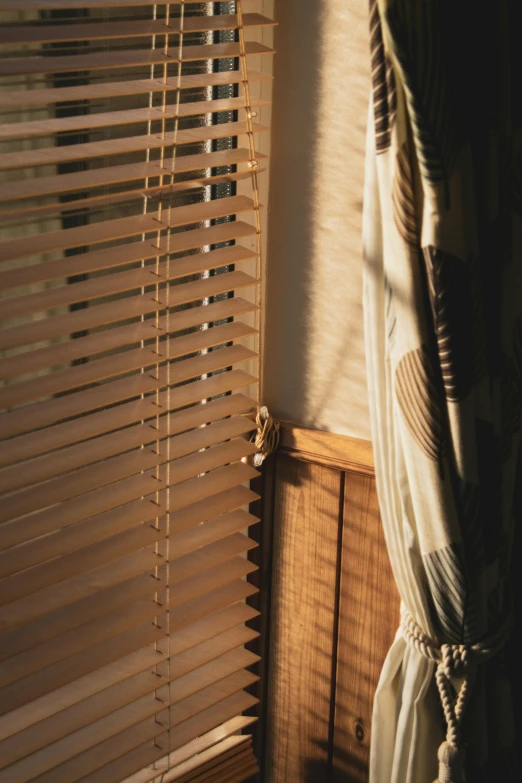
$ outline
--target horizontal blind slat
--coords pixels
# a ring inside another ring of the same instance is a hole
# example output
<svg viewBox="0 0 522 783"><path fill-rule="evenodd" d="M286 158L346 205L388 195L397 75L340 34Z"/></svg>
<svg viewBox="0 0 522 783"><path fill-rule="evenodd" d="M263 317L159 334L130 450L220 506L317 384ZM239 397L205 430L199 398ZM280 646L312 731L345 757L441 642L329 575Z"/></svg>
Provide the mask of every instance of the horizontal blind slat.
<svg viewBox="0 0 522 783"><path fill-rule="evenodd" d="M33 11L57 9L111 8L116 7L132 7L136 6L151 7L157 4L157 0L0 0L0 11ZM202 0L166 0L169 5L175 6L183 3L187 5L199 4Z"/></svg>
<svg viewBox="0 0 522 783"><path fill-rule="evenodd" d="M242 533L236 532L209 543L202 540L201 546L194 551L189 550L188 554L183 552L178 552L175 535L169 539L172 545L172 566L167 580L169 585L178 585L201 574L205 574L215 566L233 558L237 555L248 551L256 547L257 543ZM252 525L256 520L252 518Z"/></svg>
<svg viewBox="0 0 522 783"><path fill-rule="evenodd" d="M18 762L7 770L0 772L0 783L24 783L91 748L108 738L153 715L158 711L158 704L153 692L169 681L169 677L165 674L156 674L156 684L152 676L145 694L88 725L69 734L52 745ZM235 646L223 653L216 655L211 665L207 663L190 673L190 681L187 677L176 680L176 692L181 695L193 691L194 687L208 687L234 674L240 669L251 665L257 661L259 657ZM170 669L170 678L176 678ZM247 638L248 634L243 634L243 638Z"/></svg>
<svg viewBox="0 0 522 783"><path fill-rule="evenodd" d="M90 517L91 523L81 526L76 525L60 536L47 536L46 540L38 543L29 542L15 549L0 554L0 577L3 578L8 575L61 555L64 551L72 552L81 547L94 542L99 536L106 537L119 531L119 526L125 523L119 520L116 511L109 517L98 518ZM255 429L255 424L245 417L235 416L222 421L219 428L212 424L206 427L200 427L188 435L197 437L184 437L182 443L174 444L174 460L188 453L213 446L223 440L240 436ZM132 513L134 506L128 510L130 517L128 527L139 523L133 520L147 521L142 519L145 511ZM107 532L102 536L105 524ZM71 478L78 480L74 473Z"/></svg>
<svg viewBox="0 0 522 783"><path fill-rule="evenodd" d="M123 756L118 750L114 744L111 748L112 754L115 758L82 778L80 783L119 783L124 776L132 773L159 759L165 752L169 745L167 732L157 734L154 726L150 730L157 738L157 744L153 744L144 740L140 745L139 740L144 738L144 732L127 734L125 743L120 743L119 750L123 750ZM205 732L215 728L257 702L256 699L243 691L240 691L210 707L199 715L199 723L201 730ZM183 739L182 745L200 734L195 727L197 720L189 719L182 724L176 734L176 739L170 741L170 747L175 747L179 738Z"/></svg>
<svg viewBox="0 0 522 783"><path fill-rule="evenodd" d="M54 639L64 633L70 632L76 628L108 613L110 607L113 611L135 601L151 596L155 586L151 584L150 573L146 572L135 577L126 580L106 590L100 591L94 595L23 625L4 634L2 638L4 646L11 645L9 649L5 649L3 657L12 657L20 652L31 650ZM208 640L230 627L227 623L232 616L235 624L241 622L236 618L245 616L245 620L256 616L257 612L244 604L240 604L245 610L244 614L240 612L237 605L218 612L190 627L170 642L170 654L174 656L200 644L207 644ZM191 666L191 661L202 660L198 658L180 659L180 667L188 671ZM102 603L106 601L108 606L105 610Z"/></svg>
<svg viewBox="0 0 522 783"><path fill-rule="evenodd" d="M61 119L34 120L17 123L0 123L0 141L7 141L13 139L52 135L63 132L77 132L102 128L109 126L114 127L151 122L162 122L167 119L181 118L223 112L246 110L245 97L238 97L205 101L190 101L163 107L140 108L116 111L95 113L88 115L82 115ZM249 105L255 108L271 105L269 100L253 97Z"/></svg>
<svg viewBox="0 0 522 783"><path fill-rule="evenodd" d="M161 353L156 352L153 347L133 349L93 360L69 370L57 370L51 374L42 375L37 388L32 379L18 381L0 389L0 408L8 408L109 379L115 376L145 368L149 369L163 362L180 358L189 354L215 347L257 333L255 328L237 321L228 323L195 332L160 343ZM159 336L164 337L166 332L160 332ZM207 278L213 281L217 278Z"/></svg>
<svg viewBox="0 0 522 783"><path fill-rule="evenodd" d="M117 609L126 607L130 603L150 597L155 590L149 572L145 572L122 582L110 588L96 593L71 605L43 615L32 622L24 624L3 634L1 643L6 647L2 659L28 651L34 656L40 646L47 644L63 634L69 634L77 628Z"/></svg>
<svg viewBox="0 0 522 783"><path fill-rule="evenodd" d="M257 703L257 699L243 690L225 699L178 726L175 734L168 743L168 736L164 735L164 743L170 751L177 750L196 738L201 738L201 734L214 730L219 731L220 724L232 719L240 713ZM83 779L80 783L120 783L123 776L131 774L158 760L165 754L165 750L160 747L148 744L137 748L92 774ZM157 774L147 777L144 782L141 778L137 783L149 783Z"/></svg>
<svg viewBox="0 0 522 783"><path fill-rule="evenodd" d="M78 318L83 315L87 320L88 328L105 325L166 309L164 300L154 298L153 293L142 295L135 294L128 302L115 300L108 305L100 304L101 310L93 314L89 307L89 313L79 313L75 310L60 313L40 320L41 330L36 339L40 342L54 337L73 333ZM90 279L78 283L55 288L10 299L0 303L0 311L5 320L15 319L39 312L46 312L48 308L57 309L64 308L79 301L75 292L76 285L87 286L87 290L83 288L84 293L94 293L87 302L103 296L100 281ZM19 326L7 327L0 332L0 350L5 351L35 342L34 326L32 321L25 321ZM140 285L148 282L151 274L142 270L138 270L126 274L112 277L109 296L144 287Z"/></svg>
<svg viewBox="0 0 522 783"><path fill-rule="evenodd" d="M52 665L43 670L44 677L36 673L5 687L3 693L4 699L0 708L0 716L32 700L48 693L115 660L123 655L122 649L129 653L140 637L141 626L135 626L113 637L109 642L105 640L97 643L64 661ZM211 605L221 608L254 592L255 588L242 581L236 583L232 580L252 571L252 566L240 556L230 561L229 576L226 576L224 567L214 569L219 576L211 580L207 576L206 583L211 595L206 607L206 614L212 614ZM154 632L157 639L165 635L165 629L155 628Z"/></svg>
<svg viewBox="0 0 522 783"><path fill-rule="evenodd" d="M170 184L171 175L167 175L167 183L126 189L111 193L107 187L96 195L83 197L81 193L76 194L71 213L77 217L89 210L92 217L100 216L102 211L117 210L125 211L136 208L136 202L142 202L145 198L158 201L163 199L172 200L205 197L205 188L221 186L233 186L239 182L251 179L251 172L247 169L208 176L201 176L196 172ZM45 218L57 219L63 211L63 198L60 194L57 199L36 205L18 204L11 202L13 209L1 209L0 214L0 226L8 224L19 224L24 221L33 222L41 221ZM267 169L257 167L258 174L264 173Z"/></svg>
<svg viewBox="0 0 522 783"><path fill-rule="evenodd" d="M54 338L113 324L166 309L166 297L155 297L154 292L143 294L139 292L130 297L105 304L95 304L91 307L52 316L41 321L37 336L31 323L5 329L0 337L1 350L7 350L34 343ZM259 281L239 270L205 277L173 287L169 295L169 310L175 307L255 285ZM116 273L106 283L106 289L110 294L134 291L145 282L149 287L153 273L147 269L130 272ZM93 302L96 297L103 298L103 282L99 278L77 283L74 288L79 287L85 298L79 300ZM77 300L71 286L50 289L49 296L42 295L42 299L60 303L55 307L62 307ZM159 266L160 274L154 278L160 283L166 281L166 266L162 262ZM177 319L171 314L174 324Z"/></svg>
<svg viewBox="0 0 522 783"><path fill-rule="evenodd" d="M236 557L225 563L220 563L211 567L204 573L186 579L176 584L176 591L174 596L170 598L171 618L173 610L208 594L217 588L231 583L235 579L243 577L258 569L254 564L241 557Z"/></svg>
<svg viewBox="0 0 522 783"><path fill-rule="evenodd" d="M176 678L174 693L171 697L174 712L179 715L177 708L181 702L193 696L199 695L205 689L218 684L219 682L241 670L252 666L259 661L259 656L243 648L239 647L229 652L225 653L217 658L200 666L185 674ZM181 713L182 720L185 713Z"/></svg>
<svg viewBox="0 0 522 783"><path fill-rule="evenodd" d="M249 735L237 735L228 737L188 759L180 764L172 765L172 769L168 773L168 777L173 780L185 780L187 775L191 777L207 774L209 770L221 769L223 764L228 765L230 761L242 758L245 750L251 751L253 738Z"/></svg>
<svg viewBox="0 0 522 783"><path fill-rule="evenodd" d="M243 625L258 615L258 611L244 603L235 603L218 611L177 633L175 638L171 639L170 652L172 657L170 664L171 670L178 676L200 665L209 661L226 650L247 642L237 640L248 637L252 639L258 637L258 632Z"/></svg>
<svg viewBox="0 0 522 783"><path fill-rule="evenodd" d="M251 736L230 737L231 743L222 743L217 747L184 765L183 769L170 771L165 783L219 783L223 781L227 783L238 783L247 779L256 767L255 759L253 752Z"/></svg>
<svg viewBox="0 0 522 783"><path fill-rule="evenodd" d="M76 421L73 429L67 421L47 429L18 436L0 444L0 466L17 463L89 438L94 438L115 429L133 424L138 421L150 419L157 415L157 401L164 410L180 408L220 394L226 394L256 382L256 378L240 369L231 371L188 383L169 392L161 391L156 401L156 395L144 397L129 403L124 403L112 408L87 415ZM176 420L184 415L184 411L179 411L170 418L175 418L173 432L176 432ZM0 549L3 542L0 538Z"/></svg>
<svg viewBox="0 0 522 783"><path fill-rule="evenodd" d="M132 628L107 641L106 640L70 658L65 665L61 662L43 672L35 674L4 689L0 706L0 715L4 715L56 690L100 669L105 666L118 660L128 653L143 647L147 642L157 640L164 637L166 633L166 628L147 621L147 623Z"/></svg>
<svg viewBox="0 0 522 783"><path fill-rule="evenodd" d="M4 639L18 643L17 652L31 650L37 646L42 645L67 632L70 638L73 629L85 623L108 614L109 608L113 610L123 607L136 600L151 596L154 591L154 585L151 585L150 572L122 582L115 587L59 611L47 615L47 627L42 618L9 633ZM225 628L229 627L227 617L239 617L237 607L233 611L230 606L226 613L218 612L189 627L188 632L177 635L170 650L173 655L204 642L221 632ZM242 604L249 619L258 613ZM190 670L190 660L184 660L179 664L186 670ZM87 611L85 617L78 618L76 608ZM101 602L107 598L108 608L104 609ZM32 629L36 632L34 638L28 638Z"/></svg>
<svg viewBox="0 0 522 783"><path fill-rule="evenodd" d="M141 743L165 733L165 727L157 722L151 721L133 727L98 744L93 753L90 749L81 753L71 760L56 767L49 773L45 773L34 778L35 783L74 783L81 780L88 780L85 773L95 772L112 761L121 757ZM218 705L227 698L235 695L256 680L256 676L245 672L239 672L225 678L214 686L210 686L200 693L198 698L190 702L187 698L183 707L178 709L175 715L186 716L183 721L187 721L195 715L191 710L195 709L202 711ZM169 711L174 713L174 706ZM199 710L201 704L205 705Z"/></svg>
<svg viewBox="0 0 522 783"><path fill-rule="evenodd" d="M219 766L218 771L214 772L210 771L201 775L190 781L190 783L243 783L259 772L259 767L251 748L243 753L240 759L235 764L233 759L222 766ZM179 783L187 783L187 779L182 779ZM164 783L171 783L167 779Z"/></svg>
<svg viewBox="0 0 522 783"><path fill-rule="evenodd" d="M7 716L0 717L0 737L5 743L6 753L25 755L24 746L30 753L32 748L36 749L54 740L67 735L69 725L73 731L75 726L80 727L90 722L90 712L94 719L106 715L105 708L110 712L113 705L117 707L125 686L131 687L133 681L137 680L139 686L142 676L166 659L167 655L154 648L154 638L145 641L143 647L123 654L120 659L101 668L32 702L13 711ZM123 699L122 704L128 703ZM46 738L47 728L49 732Z"/></svg>
<svg viewBox="0 0 522 783"><path fill-rule="evenodd" d="M200 501L206 501L210 502L209 498L259 476L259 472L251 465L245 462L239 462L213 471L196 479L192 479L177 485L175 497L170 499L170 512L175 521L182 519L185 524L187 510L189 505L200 503L191 511L200 517L200 521L204 521L203 515L207 513L208 506ZM229 501L215 497L216 509L220 507L219 503Z"/></svg>
<svg viewBox="0 0 522 783"><path fill-rule="evenodd" d="M98 567L103 563L113 561L126 553L138 550L163 540L166 536L164 524L157 529L152 522L165 514L165 506L138 502L117 511L91 518L94 531L91 536L87 524L78 532L75 527L65 529L65 533L70 532L79 540L79 532L84 532L84 541L77 541L77 548L70 550L71 562L61 550L55 556L58 560L49 561L47 552L43 552L39 559L36 547L30 547L33 559L28 562L27 584L18 589L18 597L41 590ZM195 542L187 533L171 534L170 539L181 557L191 553L196 549L203 559L190 561L186 564L177 565L176 582L202 570L198 562L205 564L210 556L209 552L200 553L199 549L224 539L230 539L226 547L232 546L233 535L259 521L256 517L240 511L232 511L211 519L202 534L200 541ZM96 539L95 535L101 521L113 525ZM56 543L63 551L71 537L61 534ZM14 578L4 586L12 595L20 581ZM237 547L250 549L256 546L255 542L247 544L239 537ZM12 645L0 652L0 660L10 654L15 644L12 640ZM47 636L52 632L48 625L41 629ZM222 557L222 552L217 551L213 558ZM36 639L38 635L35 630L31 639ZM227 505L235 505L231 497ZM122 580L127 578L124 572Z"/></svg>
<svg viewBox="0 0 522 783"><path fill-rule="evenodd" d="M203 307L196 307L162 316L93 333L77 339L35 349L0 360L0 380L12 378L55 366L71 363L75 360L104 353L127 346L131 346L154 339L158 336L172 335L181 331L255 312L259 307L243 299L234 297L208 304Z"/></svg>
<svg viewBox="0 0 522 783"><path fill-rule="evenodd" d="M211 748L225 739L241 732L254 722L255 718L248 716L238 716L226 721L216 728L189 742L183 747L165 757L155 764L155 770L150 767L143 769L122 781L117 783L149 783L157 774L157 770L163 771L177 766Z"/></svg>
<svg viewBox="0 0 522 783"><path fill-rule="evenodd" d="M73 757L93 748L98 744L155 715L158 710L158 701L152 693L142 696L132 703L119 708L114 712L75 732L64 739L59 740L50 747L44 748L30 756L17 762L10 768L0 773L0 783L28 783L39 776L53 773L55 767L68 761ZM166 680L157 674L157 686L163 685Z"/></svg>
<svg viewBox="0 0 522 783"><path fill-rule="evenodd" d="M136 600L130 606L120 607L111 612L109 607L106 613L80 626L38 646L38 656L34 656L32 648L20 653L0 663L0 681L4 687L23 679L62 662L67 663L68 659L107 639L111 639L124 631L160 616L166 611L165 601L154 600L154 585L151 584L149 597L141 600ZM156 590L161 591L165 585L165 569L162 568Z"/></svg>
<svg viewBox="0 0 522 783"><path fill-rule="evenodd" d="M114 219L97 223L14 239L0 243L0 262L10 261L20 258L65 249L105 242L158 231L204 221L253 210L253 200L245 196L230 197L177 207L170 210Z"/></svg>
<svg viewBox="0 0 522 783"><path fill-rule="evenodd" d="M90 273L126 265L138 261L145 261L167 255L167 251L173 254L224 242L241 239L255 234L255 226L241 221L232 221L207 228L187 230L171 236L168 245L164 239L160 241L159 248L150 241L129 243L87 253L62 259L0 272L0 282L3 290L31 285L52 280ZM178 258L172 263L170 272L173 279L194 274L208 269L235 264L257 257L255 252L240 245L233 245ZM17 297L15 313L21 315L39 308L38 298L33 295L26 295L25 302L32 303L25 309L18 304L23 297ZM10 318L9 311L4 309L2 317ZM3 302L4 308L9 307L8 302Z"/></svg>
<svg viewBox="0 0 522 783"><path fill-rule="evenodd" d="M172 64L179 62L178 46L174 46L172 53L165 54L162 48L155 49L113 50L68 56L13 58L0 61L0 77L24 76L49 73L71 73L81 71L88 71L134 67L139 65ZM221 44L187 45L183 48L182 62L192 62L201 60L232 59L241 56L240 43L225 43ZM266 55L274 53L273 49L258 43L247 41L245 47L246 55Z"/></svg>
<svg viewBox="0 0 522 783"><path fill-rule="evenodd" d="M238 263L250 260L253 254L241 247L234 252L227 248L194 255L175 263L171 261L168 271L166 261L159 262L157 275L151 265L129 271L115 272L102 278L96 276L83 281L13 298L0 303L0 314L4 319L18 318L32 313L61 308L79 301L93 301L100 298L105 298L103 286L105 280L107 297L138 289L143 289L167 282L167 272L169 281L185 276L184 270L202 267L206 271L227 258ZM71 331L88 329L126 319L125 308L129 309L128 320L136 315L167 309L163 296L153 297L150 293L142 295L140 291L133 299L126 301L115 300L111 303L115 316L109 314L113 311L103 304L97 306L104 308L94 314L71 312L54 315L40 322L41 336L39 341ZM205 298L224 291L219 280L210 281L201 278L172 289L169 299L169 307L173 306L172 299L177 304L186 304L199 298ZM35 331L31 322L18 326L6 327L0 335L1 351L33 342L30 335ZM253 278L239 271L226 273L237 277L225 277L227 284L235 280L236 287L246 287ZM65 332L59 330L56 324L65 324ZM78 329L77 323L87 324ZM81 317L92 320L78 321ZM220 250L230 251L221 254ZM114 254L113 260L118 261Z"/></svg>
<svg viewBox="0 0 522 783"><path fill-rule="evenodd" d="M193 529L171 535L170 540L176 551L176 556L182 556L219 539L236 534L259 522L259 518L254 516L243 510L239 510L207 520L207 524L203 522L198 530Z"/></svg>
<svg viewBox="0 0 522 783"><path fill-rule="evenodd" d="M247 598L258 592L254 586L243 579L241 574L239 578L232 577L230 581L225 581L208 593L199 595L176 608L171 615L171 632L176 633L183 629L211 616L215 612L224 607ZM247 572L252 572L253 568Z"/></svg>
<svg viewBox="0 0 522 783"><path fill-rule="evenodd" d="M36 89L27 91L0 92L0 109L12 110L46 104L79 102L152 93L159 93L205 87L226 86L243 82L242 70L233 70L225 72L217 72L182 75L179 81L177 77L164 79L160 78L129 80L124 80L113 82L94 82L90 84L67 87ZM248 68L249 82L272 81L273 75Z"/></svg>
<svg viewBox="0 0 522 783"><path fill-rule="evenodd" d="M82 772L97 770L111 761L142 742L163 733L163 728L156 723L144 732L142 723L123 731L115 738L106 739L95 746L96 752L92 753L90 748L58 766L49 773L45 773L33 779L45 783L60 781L74 781L82 779ZM190 712L195 709L201 714L202 720L201 725L207 727L209 719L212 723L218 715L225 714L229 717L228 711L234 704L247 703L238 696L243 688L255 681L256 677L245 672L238 672L222 679L214 685L209 686L199 693L197 699L190 697L182 702L182 706L177 710L178 715L189 715L182 724L185 728L185 737L189 726L188 722L194 715Z"/></svg>
<svg viewBox="0 0 522 783"><path fill-rule="evenodd" d="M138 745L153 739L164 733L166 727L153 717L149 717L147 720L132 726L116 735L98 743L94 750L90 748L69 761L65 762L49 771L33 778L34 783L76 783L85 777L85 773L96 772L99 768L112 761L119 758Z"/></svg>
<svg viewBox="0 0 522 783"><path fill-rule="evenodd" d="M0 426L6 437L22 433L60 421L159 389L167 385L165 368L160 368L159 378L146 373L108 383L96 388L70 394L66 397L44 401L27 408L6 413L0 415ZM170 380L172 384L180 383L255 358L258 354L240 345L235 345L176 363L170 370Z"/></svg>
<svg viewBox="0 0 522 783"><path fill-rule="evenodd" d="M0 493L11 492L33 483L37 483L101 460L140 445L146 445L156 439L151 426L144 421L158 415L158 402L161 407L163 400L157 402L154 398L149 401L149 411L142 405L142 415L134 414L144 423L118 430L113 420L109 426L116 431L83 443L67 447L52 455L52 459L46 454L23 463L0 469ZM191 408L170 414L168 430L171 436L192 428L207 424L222 417L235 415L247 412L255 407L254 401L240 393L225 396ZM173 409L172 399L169 406L159 411L164 416L169 408ZM5 546L0 541L0 550Z"/></svg>
<svg viewBox="0 0 522 783"><path fill-rule="evenodd" d="M246 506L258 499L260 495L243 486L237 486L191 503L176 511L171 514L171 530L179 535L208 520L212 520L230 511L234 511L242 506ZM248 517L243 520L253 525L258 518L248 513ZM240 512L246 514L248 512Z"/></svg>
<svg viewBox="0 0 522 783"><path fill-rule="evenodd" d="M110 166L63 174L45 176L11 182L0 186L0 201L7 201L68 193L79 190L88 190L147 178L171 177L174 168L174 174L195 172L219 166L236 165L249 162L252 158L248 149L239 147L234 149L203 153L199 152L176 157L175 164L171 157L165 157L162 166L161 161L153 161ZM264 160L268 156L256 151L256 160ZM178 182L179 187L185 182Z"/></svg>
<svg viewBox="0 0 522 783"><path fill-rule="evenodd" d="M25 381L6 387L5 391L0 392L0 405L7 407L26 402L100 381L141 368L150 368L158 364L158 355L151 349L136 349L106 359L101 359L79 366L84 368L68 375L58 370L53 376L42 376L47 380L37 389L32 384ZM256 330L252 327L236 322L231 323L194 333L179 339L177 346L172 339L168 359L180 358L185 355L224 344L233 340L255 334Z"/></svg>
<svg viewBox="0 0 522 783"><path fill-rule="evenodd" d="M7 766L44 747L65 737L146 694L156 690L154 667L166 660L166 653L149 649L126 656L118 673L113 666L115 676L110 680L111 666L106 667L104 687L83 698L72 700L71 692L63 699L64 708L46 717L38 722L18 722L12 734L3 739L1 765ZM257 633L242 624L255 616L256 612L244 604L238 603L216 613L206 627L202 627L198 635L194 635L194 651L196 666L254 638ZM183 666L181 658L173 655L170 668ZM126 677L121 678L124 669Z"/></svg>
<svg viewBox="0 0 522 783"><path fill-rule="evenodd" d="M172 146L172 138L168 135L151 135L128 137L60 146L47 147L20 152L16 156L6 153L0 154L0 171L5 171L68 163L73 161L114 156ZM192 144L234 136L243 136L250 131L245 122L232 122L207 126L178 130L177 137L177 145ZM253 133L267 133L271 129L267 126L253 123Z"/></svg>
<svg viewBox="0 0 522 783"><path fill-rule="evenodd" d="M248 687L259 679L256 675L243 669L221 679L217 682L203 688L173 704L169 709L170 717L170 726L175 727L202 711L236 692Z"/></svg>
<svg viewBox="0 0 522 783"><path fill-rule="evenodd" d="M243 783L258 773L260 768L254 755L250 755L251 763L247 764L243 762L240 768L233 772L233 770L226 770L218 776L213 776L195 781L193 783Z"/></svg>
<svg viewBox="0 0 522 783"><path fill-rule="evenodd" d="M140 505L149 504L150 500L147 496L153 493L158 483L151 480L151 475L147 473L139 480L124 481L108 489L103 487L96 494L99 509L86 517L82 502L70 503L52 511L45 510L31 515L24 520L17 518L13 523L4 523L0 539L12 546L84 520L124 505L131 511L130 501L144 500ZM178 484L175 501L171 499L171 512L182 510L182 524L190 524L192 519L206 513L210 497L244 482L258 475L257 471L250 465L239 463L212 472L198 480L192 479ZM188 507L198 502L202 504L191 511ZM144 510L136 513L149 513Z"/></svg>
<svg viewBox="0 0 522 783"><path fill-rule="evenodd" d="M256 445L239 437L219 445L212 445L221 439L224 429L218 422L192 432L191 438L182 440L179 447L179 457L176 456L176 443L172 445L170 455L165 448L163 453L158 453L152 448L143 448L73 472L65 483L59 479L53 479L43 484L4 497L0 511L0 522L5 522L20 518L22 525L24 516L65 501L84 505L85 519L96 506L95 502L91 502L93 495L127 477L140 477L150 468L165 465L169 457L173 462L169 464L170 481L175 484L209 470L240 459L256 452ZM197 442L210 446L203 454L190 454L197 446ZM253 422L248 422L245 426L253 428ZM199 459L201 470L196 466Z"/></svg>
<svg viewBox="0 0 522 783"><path fill-rule="evenodd" d="M1 613L2 618L10 619L17 625L27 617L27 613L23 611L25 600L29 595L42 614L71 603L102 588L108 588L164 564L163 558L149 548L164 536L151 524L143 524L78 550L57 563L51 561L34 565L23 579L18 573L3 580L0 605L7 610ZM34 618L36 608L30 608L29 613ZM18 617L14 617L14 609L18 609Z"/></svg>
<svg viewBox="0 0 522 783"><path fill-rule="evenodd" d="M149 549L134 555L138 551L164 538L165 534L150 524L144 524L82 549L70 555L69 559L63 558L57 567L44 563L32 568L25 581L18 579L18 575L6 578L3 587L5 594L1 600L7 611L1 610L2 624L11 622L16 625L23 621L19 617L34 617L37 605L45 612L65 605L92 593L94 588L110 587L147 570L162 564L163 560ZM185 602L207 591L208 585L207 577L212 581L216 577L221 585L235 576L216 566L203 581L197 577L187 579L176 597L176 602ZM237 562L240 575L252 572L256 568L249 563L245 571L243 562ZM18 617L14 616L14 609L19 611Z"/></svg>
<svg viewBox="0 0 522 783"><path fill-rule="evenodd" d="M144 574L148 575L155 568L162 566L162 560L148 549L141 552L133 552L130 556L122 557L114 564L98 566L87 574L71 576L66 585L58 585L31 596L35 605L31 605L31 600L22 600L17 603L22 610L20 621L18 617L9 617L9 610L1 613L16 629L21 623L33 621L37 629L40 616L51 615L59 620L69 614L73 605L83 602L88 606L97 602L96 596L102 591L107 594L117 593L121 586L128 585L131 590L137 585L141 589ZM197 597L175 610L174 617L177 630L204 619L215 612L256 592L256 588L245 582L235 581L254 570L242 557L233 561L231 574L227 575L221 566L216 568L211 579L204 584L202 579L193 580L192 595L197 589ZM194 616L187 618L186 611L194 609ZM208 606L204 606L207 595Z"/></svg>
<svg viewBox="0 0 522 783"><path fill-rule="evenodd" d="M108 207L114 208L118 205L125 209L146 197L152 199L159 199L165 196L170 199L175 195L179 198L186 198L190 195L202 195L205 188L213 186L232 185L241 181L251 179L251 172L247 170L237 171L208 177L195 175L173 183L139 188L135 190L128 190L74 199L74 211L77 215L84 210L91 209L93 215ZM56 216L63 211L63 202L60 196L60 200L37 206L22 206L12 209L4 209L0 211L0 224L11 223L26 220L36 220L46 216ZM263 173L267 169L257 167L257 174Z"/></svg>
<svg viewBox="0 0 522 783"><path fill-rule="evenodd" d="M0 11L35 11L57 9L74 9L95 8L132 7L136 6L151 7L157 4L157 0L42 0L0 0ZM201 0L167 0L168 4L174 6L179 6L182 2L188 5L200 4Z"/></svg>
<svg viewBox="0 0 522 783"><path fill-rule="evenodd" d="M151 36L155 35L168 36L179 33L181 28L180 20L173 17L167 26L163 20L127 20L92 22L86 22L81 24L5 26L0 32L0 44L41 43L51 43L84 40L91 42L96 40ZM224 15L185 17L183 21L183 33L189 33L235 29L238 25L237 15ZM274 21L257 13L245 13L242 17L243 27L251 27L274 26Z"/></svg>
<svg viewBox="0 0 522 783"><path fill-rule="evenodd" d="M22 596L0 608L0 620L2 631L18 627L51 612L56 611L89 597L102 590L108 590L125 581L139 576L163 565L163 559L149 546L158 535L151 526L148 538L144 535L141 540L137 541L145 527L143 529L130 531L125 534L118 534L107 540L103 548L98 544L102 556L89 571L82 570L81 563L78 571L71 569L63 572L63 582L57 583L57 575L45 572L39 583L33 574L33 583L25 588L21 588ZM86 553L81 552L82 559ZM140 543L145 548L140 549ZM78 559L73 554L72 559Z"/></svg>

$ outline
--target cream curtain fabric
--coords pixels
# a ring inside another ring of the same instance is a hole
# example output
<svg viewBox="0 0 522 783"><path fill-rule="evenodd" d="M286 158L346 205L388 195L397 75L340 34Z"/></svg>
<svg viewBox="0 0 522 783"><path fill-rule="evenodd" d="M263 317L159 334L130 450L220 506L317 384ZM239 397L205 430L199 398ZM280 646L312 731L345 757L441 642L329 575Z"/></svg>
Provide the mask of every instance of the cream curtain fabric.
<svg viewBox="0 0 522 783"><path fill-rule="evenodd" d="M400 629L386 661L375 700L371 758L371 783L496 782L514 780L513 750L514 728L504 648L485 664L473 644L495 645L509 624L513 533L520 521L522 478L520 435L522 388L522 277L521 144L515 131L519 118L511 96L518 96L509 37L517 22L507 1L492 0L471 19L469 4L404 0L369 0L373 87L368 133L363 236L365 255L364 286L365 332L371 419L379 497L387 542L405 614L410 613L418 644ZM437 659L446 652L446 667L418 652L424 641ZM459 725L458 695L463 685L464 719ZM445 738L444 755L439 766L436 752ZM464 697L467 688L472 692L468 704ZM443 711L437 682L445 702Z"/></svg>

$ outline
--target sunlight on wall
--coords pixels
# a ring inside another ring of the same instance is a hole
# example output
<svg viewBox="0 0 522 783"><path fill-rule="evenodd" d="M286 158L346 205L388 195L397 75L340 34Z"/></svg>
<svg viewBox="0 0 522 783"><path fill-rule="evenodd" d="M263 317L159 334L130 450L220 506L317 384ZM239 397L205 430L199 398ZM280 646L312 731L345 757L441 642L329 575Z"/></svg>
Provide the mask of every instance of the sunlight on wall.
<svg viewBox="0 0 522 783"><path fill-rule="evenodd" d="M276 59L275 64L267 292L265 399L274 415L302 425L363 438L370 438L367 406L361 297L362 250L361 245L362 200L366 122L370 82L367 0L330 0L328 4L309 0L275 0L275 12L279 24L275 36Z"/></svg>

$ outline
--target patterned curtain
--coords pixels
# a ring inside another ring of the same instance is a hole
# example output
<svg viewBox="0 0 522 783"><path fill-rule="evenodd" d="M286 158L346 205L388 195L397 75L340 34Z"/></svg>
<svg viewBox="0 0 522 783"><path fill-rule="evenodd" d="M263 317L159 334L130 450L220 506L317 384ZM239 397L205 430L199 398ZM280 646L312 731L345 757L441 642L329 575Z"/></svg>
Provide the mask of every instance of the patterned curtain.
<svg viewBox="0 0 522 783"><path fill-rule="evenodd" d="M372 783L507 783L515 779L513 713L506 655L512 620L512 554L515 528L522 522L522 157L519 66L520 2L488 0L478 5L451 0L370 0L370 31L373 86L368 135L364 220L365 273L364 292L366 352L378 491L388 548L402 601L402 624L384 667L375 700L370 773Z"/></svg>

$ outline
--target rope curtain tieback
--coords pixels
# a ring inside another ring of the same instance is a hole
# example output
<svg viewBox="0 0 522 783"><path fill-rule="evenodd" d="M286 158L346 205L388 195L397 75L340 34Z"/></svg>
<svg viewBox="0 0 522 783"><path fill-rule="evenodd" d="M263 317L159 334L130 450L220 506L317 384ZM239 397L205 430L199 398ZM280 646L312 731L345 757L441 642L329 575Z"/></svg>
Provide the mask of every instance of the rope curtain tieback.
<svg viewBox="0 0 522 783"><path fill-rule="evenodd" d="M254 456L254 465L257 467L261 466L265 459L276 450L279 444L280 432L280 423L271 416L266 406L263 406L259 408L256 418L257 430L254 434L251 439L255 444L259 451Z"/></svg>
<svg viewBox="0 0 522 783"><path fill-rule="evenodd" d="M462 741L462 723L469 700L478 665L494 657L504 645L509 637L513 624L513 613L509 613L505 621L494 634L480 642L473 644L444 644L439 646L425 634L410 613L403 609L401 615L401 629L403 637L408 643L427 659L438 664L435 675L447 726L446 740L440 745L438 752L439 767L438 778L434 783L462 783L465 758L465 748Z"/></svg>

